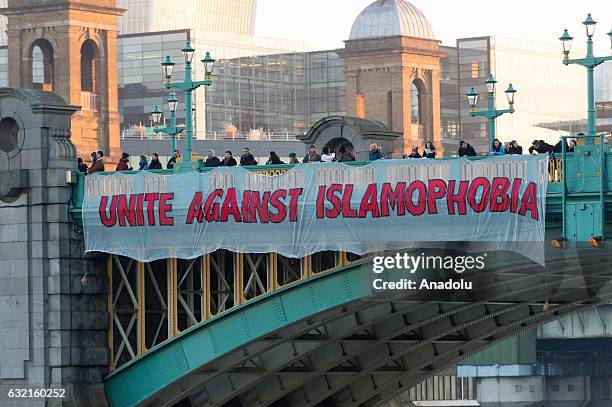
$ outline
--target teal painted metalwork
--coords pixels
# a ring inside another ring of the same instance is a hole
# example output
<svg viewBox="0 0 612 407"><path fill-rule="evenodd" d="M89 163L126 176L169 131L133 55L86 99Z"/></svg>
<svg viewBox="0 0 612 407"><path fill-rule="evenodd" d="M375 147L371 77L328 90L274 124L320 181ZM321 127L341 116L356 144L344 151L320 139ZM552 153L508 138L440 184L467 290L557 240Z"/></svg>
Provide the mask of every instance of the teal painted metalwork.
<svg viewBox="0 0 612 407"><path fill-rule="evenodd" d="M478 116L487 118L489 125L489 149L491 156L493 152L493 143L496 138L495 123L496 118L506 113L514 113L515 111L513 107L514 102L514 98L516 91L511 83L509 85L505 92L507 96L510 108L508 109L496 109L495 104L495 88L497 82L491 73L486 81L488 97L488 105L487 110L476 111L475 109L478 101L478 94L473 86L466 94L471 109L470 114L471 117L476 117Z"/></svg>
<svg viewBox="0 0 612 407"><path fill-rule="evenodd" d="M318 313L354 301L374 295L368 263L360 262L327 273L321 274L264 295L187 330L172 339L157 346L113 372L106 380L105 389L109 404L115 407L132 406L145 400L185 374L212 361L230 351L246 344L257 338ZM283 317L270 318L270 314ZM147 372L156 372L149 376ZM307 297L311 301L303 301ZM149 380L142 379L150 376Z"/></svg>

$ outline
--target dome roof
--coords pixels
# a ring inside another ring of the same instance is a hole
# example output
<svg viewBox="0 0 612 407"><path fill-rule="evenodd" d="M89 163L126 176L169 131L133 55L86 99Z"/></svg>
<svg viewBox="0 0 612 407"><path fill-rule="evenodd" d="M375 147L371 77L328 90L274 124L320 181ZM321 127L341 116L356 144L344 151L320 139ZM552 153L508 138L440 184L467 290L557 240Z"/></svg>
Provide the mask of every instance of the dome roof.
<svg viewBox="0 0 612 407"><path fill-rule="evenodd" d="M434 39L433 31L427 19L421 11L411 4L404 0L377 0L364 9L359 15L353 24L349 39L353 40L371 38L397 36L407 36Z"/></svg>

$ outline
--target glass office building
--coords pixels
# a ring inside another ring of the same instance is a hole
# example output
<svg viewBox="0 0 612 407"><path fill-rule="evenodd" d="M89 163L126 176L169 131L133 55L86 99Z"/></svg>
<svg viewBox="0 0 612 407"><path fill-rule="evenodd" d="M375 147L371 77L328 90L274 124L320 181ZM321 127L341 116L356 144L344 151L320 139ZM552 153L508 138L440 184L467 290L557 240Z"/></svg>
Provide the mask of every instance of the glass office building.
<svg viewBox="0 0 612 407"><path fill-rule="evenodd" d="M117 0L117 7L126 9L125 14L118 19L119 34L146 33L182 29L188 29L195 28L252 35L254 33L256 10L256 0L208 0L204 1L182 0Z"/></svg>
<svg viewBox="0 0 612 407"><path fill-rule="evenodd" d="M559 140L559 135L585 130L580 126L568 128L564 125L568 122L578 122L586 117L586 70L580 67L563 65L559 44L500 37L457 39L458 65L459 124L461 129L459 138L467 140L480 152L488 150L488 124L486 119L470 117L466 94L470 87L475 87L479 93L478 109L486 109L488 101L485 82L490 71L497 79L496 106L501 109L509 108L504 91L511 82L516 90L515 105L516 113L500 116L496 122L496 134L502 142L516 140L524 147L528 147L534 139L541 139L554 144ZM460 141L446 133L446 144L450 146ZM443 93L442 98L446 99L452 96Z"/></svg>
<svg viewBox="0 0 612 407"><path fill-rule="evenodd" d="M8 79L8 48L5 46L0 46L0 87L7 87L9 82Z"/></svg>
<svg viewBox="0 0 612 407"><path fill-rule="evenodd" d="M317 121L324 117L345 114L345 100L344 63L334 51L296 53L245 57L218 61L213 84L207 93L206 110L206 125L207 135L226 137L236 133L241 136L255 139L263 137L301 134Z"/></svg>
<svg viewBox="0 0 612 407"><path fill-rule="evenodd" d="M194 92L194 129L196 138L206 138L206 133L212 131L223 132L224 128L214 128L206 126L205 103L208 92L213 103L209 118L218 118L220 114L213 114L215 104L229 107L227 119L223 113L223 122L242 125L232 115L230 107L235 106L256 112L254 102L247 99L247 94L255 95L263 85L253 79L255 74L261 75L262 70L256 70L252 60L244 59L243 64L250 64L251 73L247 75L248 67L241 67L241 59L253 55L265 55L265 89L275 88L279 81L297 81L281 66L285 63L299 71L299 61L278 54L282 52L301 51L305 49L305 43L206 30L179 30L146 34L121 35L118 39L119 110L124 134L134 135L143 134L151 125L150 112L156 104L164 111L163 119L168 122L170 115L166 101L169 92L163 88L161 61L166 55L170 55L176 64L173 74L173 80L182 81L184 77L184 59L180 50L188 39L197 51L192 64L194 79L204 80L203 66L199 60L207 50L217 61L215 68L214 83L210 88L200 88ZM185 117L183 93L178 92L179 106L176 113L178 123L183 125ZM271 109L276 112L276 95L272 92ZM273 121L275 113L269 113L270 109L266 107L266 113ZM283 97L302 100L285 92ZM243 83L239 80L241 76L252 78ZM302 120L294 113L292 123ZM259 87L247 90L246 83ZM298 87L293 87L294 93L299 91ZM289 100L285 104L289 110ZM283 126L275 124L275 129ZM246 115L240 112L241 118ZM241 88L243 97L239 94Z"/></svg>

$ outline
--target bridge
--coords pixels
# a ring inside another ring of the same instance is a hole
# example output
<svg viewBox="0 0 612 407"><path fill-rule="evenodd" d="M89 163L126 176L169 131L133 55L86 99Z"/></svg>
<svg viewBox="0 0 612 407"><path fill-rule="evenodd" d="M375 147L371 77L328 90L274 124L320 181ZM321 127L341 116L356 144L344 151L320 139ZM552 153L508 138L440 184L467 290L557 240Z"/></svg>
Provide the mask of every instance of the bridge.
<svg viewBox="0 0 612 407"><path fill-rule="evenodd" d="M373 289L372 263L373 253L360 256L346 252L319 252L297 259L274 253L242 253L220 250L188 260L170 258L144 262L116 255L107 255L110 369L105 385L107 398L111 406L152 405L276 405L280 406L353 405L374 406L404 392L448 366L503 339L584 308L609 301L612 255L605 242L612 234L612 177L612 152L602 152L603 138L580 140L576 152L549 161L546 203L546 268L516 253L501 251L488 254L487 273L465 273L462 279L479 287L472 291L443 291L435 295L417 291L391 290L382 291ZM73 187L72 221L81 223L84 177L79 176ZM291 165L248 168L260 174L276 176L291 170ZM462 244L449 244L426 252L444 256L463 253ZM427 278L445 281L454 276L436 269ZM370 163L351 163L362 167Z"/></svg>

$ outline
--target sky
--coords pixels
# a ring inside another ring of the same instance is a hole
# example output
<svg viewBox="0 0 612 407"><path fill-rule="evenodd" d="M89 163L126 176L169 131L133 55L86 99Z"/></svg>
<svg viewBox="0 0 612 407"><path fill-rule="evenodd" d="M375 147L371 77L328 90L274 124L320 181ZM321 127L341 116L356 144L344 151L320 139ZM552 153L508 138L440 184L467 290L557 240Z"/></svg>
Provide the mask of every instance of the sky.
<svg viewBox="0 0 612 407"><path fill-rule="evenodd" d="M612 26L612 0L450 0L411 0L410 2L424 13L432 26L435 36L445 45L454 45L457 38L494 35L533 39L541 41L558 42L557 38L562 34L564 28L568 28L570 33L574 38L574 44L584 45L586 38L584 27L581 23L589 12L597 22L594 39L596 50L599 55L610 55L610 38L606 35ZM258 4L256 26L256 35L297 40L308 42L312 50L342 48L342 41L348 38L352 24L357 15L374 0L257 0Z"/></svg>

